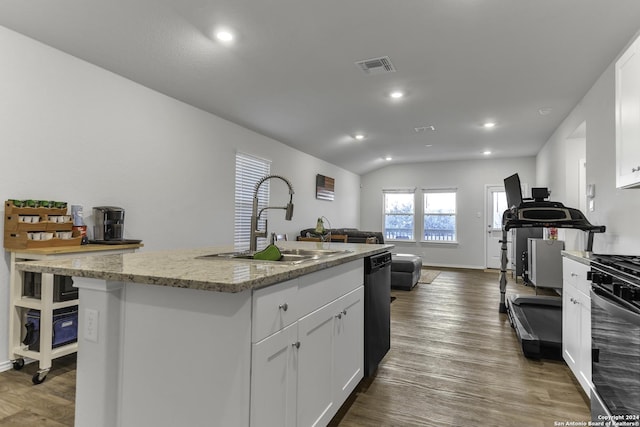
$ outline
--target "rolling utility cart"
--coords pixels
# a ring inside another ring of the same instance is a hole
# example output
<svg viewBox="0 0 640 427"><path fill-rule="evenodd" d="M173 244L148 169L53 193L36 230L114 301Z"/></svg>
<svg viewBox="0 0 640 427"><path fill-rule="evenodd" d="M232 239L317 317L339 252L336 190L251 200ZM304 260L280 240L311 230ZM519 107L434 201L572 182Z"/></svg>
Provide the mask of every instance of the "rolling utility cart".
<svg viewBox="0 0 640 427"><path fill-rule="evenodd" d="M15 262L71 257L128 253L136 251L143 244L111 245L88 244L88 245L45 247L26 249L4 248L11 253L10 276L9 357L13 364L14 369L19 370L25 366L25 357L39 362L39 369L32 378L33 384L40 384L45 380L54 359L76 352L78 347L77 341L61 328L70 327L77 327L77 309L74 316L73 310L78 304L77 294L70 288L71 278L47 273L33 273L16 271ZM25 344L26 324L35 322L40 336ZM59 332L58 341L54 340L54 328ZM54 315L58 321L54 327ZM62 339L59 335L66 335Z"/></svg>
<svg viewBox="0 0 640 427"><path fill-rule="evenodd" d="M77 351L78 312L78 292L72 285L72 278L45 273L18 272L15 267L16 262L57 258L133 252L143 244L104 245L100 244L82 245L81 231L74 230L72 216L68 215L67 202L6 200L5 204L4 221L4 249L11 253L10 274L9 356L15 370L24 368L26 358L39 361L39 369L32 379L34 384L43 383L50 369L52 360Z"/></svg>

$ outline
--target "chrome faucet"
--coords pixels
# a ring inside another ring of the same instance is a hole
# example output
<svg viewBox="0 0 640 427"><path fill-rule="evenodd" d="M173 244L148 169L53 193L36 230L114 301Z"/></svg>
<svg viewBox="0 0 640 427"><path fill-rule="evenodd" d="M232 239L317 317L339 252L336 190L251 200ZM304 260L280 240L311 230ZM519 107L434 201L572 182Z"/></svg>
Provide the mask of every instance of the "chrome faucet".
<svg viewBox="0 0 640 427"><path fill-rule="evenodd" d="M255 252L257 249L257 241L258 237L267 238L267 224L265 221L265 228L262 232L258 228L258 222L263 211L270 209L281 209L285 210L285 220L290 221L292 218L294 205L293 205L292 200L294 192L292 185L288 179L279 175L267 175L259 180L254 189L251 223L250 252ZM273 178L277 178L285 182L289 189L290 200L286 206L280 207L266 207L258 211L258 194L260 186L266 181Z"/></svg>

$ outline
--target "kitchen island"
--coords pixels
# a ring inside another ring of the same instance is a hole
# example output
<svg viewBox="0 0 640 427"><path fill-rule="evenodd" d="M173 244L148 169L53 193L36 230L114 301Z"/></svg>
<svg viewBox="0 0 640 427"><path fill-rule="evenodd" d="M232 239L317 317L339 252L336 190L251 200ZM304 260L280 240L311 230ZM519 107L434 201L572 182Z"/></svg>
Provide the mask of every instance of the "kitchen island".
<svg viewBox="0 0 640 427"><path fill-rule="evenodd" d="M296 242L282 242L281 248L349 251L297 263L198 257L230 250L222 248L141 253L18 263L18 270L72 276L80 292L80 306L76 406L76 426L171 426L187 424L191 426L326 425L363 377L363 258L390 249L391 245Z"/></svg>

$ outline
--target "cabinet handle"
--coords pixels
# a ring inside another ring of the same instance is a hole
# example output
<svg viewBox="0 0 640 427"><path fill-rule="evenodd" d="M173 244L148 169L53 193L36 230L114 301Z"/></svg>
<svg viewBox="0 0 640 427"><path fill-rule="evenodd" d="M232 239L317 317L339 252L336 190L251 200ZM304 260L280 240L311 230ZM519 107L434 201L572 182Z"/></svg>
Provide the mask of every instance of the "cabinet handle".
<svg viewBox="0 0 640 427"><path fill-rule="evenodd" d="M639 171L640 171L640 166L632 168L632 173Z"/></svg>
<svg viewBox="0 0 640 427"><path fill-rule="evenodd" d="M572 277L576 277L579 275L576 273L571 272L570 274Z"/></svg>
<svg viewBox="0 0 640 427"><path fill-rule="evenodd" d="M346 316L347 315L347 311L345 308L342 312L342 314Z"/></svg>
<svg viewBox="0 0 640 427"><path fill-rule="evenodd" d="M298 341L294 343L291 345L297 349L301 348L300 347L300 342Z"/></svg>
<svg viewBox="0 0 640 427"><path fill-rule="evenodd" d="M335 317L339 319L343 318L342 317L342 313L338 313Z"/></svg>
<svg viewBox="0 0 640 427"><path fill-rule="evenodd" d="M279 307L277 308L281 309L281 310L286 312L288 309L288 304L286 303L279 305Z"/></svg>

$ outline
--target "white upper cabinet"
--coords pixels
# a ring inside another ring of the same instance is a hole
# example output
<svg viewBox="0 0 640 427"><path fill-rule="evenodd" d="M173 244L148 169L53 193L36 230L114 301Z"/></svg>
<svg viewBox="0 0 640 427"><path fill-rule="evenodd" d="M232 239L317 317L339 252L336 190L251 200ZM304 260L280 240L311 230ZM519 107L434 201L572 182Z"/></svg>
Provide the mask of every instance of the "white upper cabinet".
<svg viewBox="0 0 640 427"><path fill-rule="evenodd" d="M616 184L617 188L623 188L640 186L640 38L637 38L615 64L615 99L616 109L615 113L616 127Z"/></svg>

